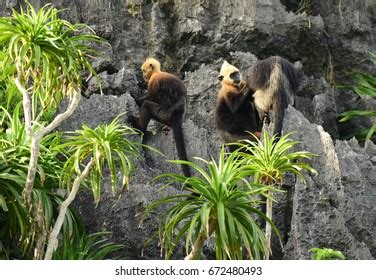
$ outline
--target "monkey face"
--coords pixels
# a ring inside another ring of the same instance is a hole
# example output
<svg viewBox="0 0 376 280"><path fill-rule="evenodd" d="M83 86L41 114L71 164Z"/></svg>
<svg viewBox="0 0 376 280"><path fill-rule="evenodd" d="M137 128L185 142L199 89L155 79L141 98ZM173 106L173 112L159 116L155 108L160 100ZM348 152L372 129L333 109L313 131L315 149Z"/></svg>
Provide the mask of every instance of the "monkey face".
<svg viewBox="0 0 376 280"><path fill-rule="evenodd" d="M241 76L239 71L234 71L236 72L231 73L229 77L230 77L230 78L235 84L239 84L240 80L241 80Z"/></svg>
<svg viewBox="0 0 376 280"><path fill-rule="evenodd" d="M223 62L220 72L220 74L218 77L222 84L225 84L237 86L240 82L242 78L240 73L238 69L234 66L230 64L226 61Z"/></svg>
<svg viewBox="0 0 376 280"><path fill-rule="evenodd" d="M149 67L142 67L142 71L144 80L147 82L150 78L153 73L153 70L151 66L147 66Z"/></svg>
<svg viewBox="0 0 376 280"><path fill-rule="evenodd" d="M160 64L156 59L152 58L148 58L142 65L141 68L145 82L146 81L147 83L152 75L152 74L160 72Z"/></svg>

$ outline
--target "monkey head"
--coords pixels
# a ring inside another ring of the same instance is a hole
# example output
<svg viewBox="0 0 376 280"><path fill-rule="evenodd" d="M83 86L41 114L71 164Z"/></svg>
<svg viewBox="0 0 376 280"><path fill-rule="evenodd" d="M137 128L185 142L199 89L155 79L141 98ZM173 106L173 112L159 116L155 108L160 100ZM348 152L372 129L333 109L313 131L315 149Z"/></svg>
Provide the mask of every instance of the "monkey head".
<svg viewBox="0 0 376 280"><path fill-rule="evenodd" d="M234 66L230 64L226 61L224 61L221 67L219 77L218 75L219 81L223 84L232 85L237 87L241 81L242 79L242 77L238 69Z"/></svg>
<svg viewBox="0 0 376 280"><path fill-rule="evenodd" d="M152 74L161 72L160 71L160 65L159 61L153 58L149 58L145 60L146 61L142 64L141 69L145 80L147 83L152 75Z"/></svg>

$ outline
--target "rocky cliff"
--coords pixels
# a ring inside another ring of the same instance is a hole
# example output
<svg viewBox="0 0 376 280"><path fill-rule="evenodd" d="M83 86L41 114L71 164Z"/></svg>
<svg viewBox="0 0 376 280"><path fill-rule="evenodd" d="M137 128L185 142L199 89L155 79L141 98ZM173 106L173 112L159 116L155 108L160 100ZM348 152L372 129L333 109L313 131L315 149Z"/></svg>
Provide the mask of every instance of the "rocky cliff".
<svg viewBox="0 0 376 280"><path fill-rule="evenodd" d="M350 259L376 259L376 147L370 142L363 149L355 140L345 141L337 140L353 131L369 125L372 120L358 120L338 125L337 114L351 108L376 108L374 100L359 98L348 90L338 89L335 85L349 82L347 72L354 70L372 71L368 52L375 51L376 21L376 4L374 0L357 1L347 0L326 1L270 0L239 0L229 1L217 0L157 1L135 0L55 0L49 2L59 8L64 8L63 16L71 21L88 23L99 34L110 42L104 53L94 64L102 80L103 95L99 95L99 90L94 80L90 80L85 88L85 97L75 114L62 128L72 130L84 123L94 126L101 122L108 122L119 113L138 114L133 98L145 94L145 87L139 68L145 57L154 56L160 59L164 69L183 78L188 89L189 103L187 117L184 125L189 155L204 158L216 157L221 142L214 125L214 110L218 88L217 75L223 59L229 60L243 71L260 59L273 55L282 55L301 68L303 80L298 93L296 109L290 108L284 122L284 133L295 131L294 138L301 142L300 148L320 155L309 162L320 173L314 177L307 176L307 183L303 184L291 178L286 182L287 192L281 197L275 210L278 224L289 236L283 250L276 246L274 258L295 259L306 259L310 257L308 251L312 247L328 247L340 250ZM131 259L160 259L158 244L153 243L144 248L143 244L158 226L158 212L140 224L144 207L153 200L175 190L158 191L158 185L150 180L162 172L180 171L179 167L167 163L163 157L146 152L146 160L140 161L129 190L119 199L114 199L109 191L105 191L101 202L95 209L89 194L82 194L76 204L90 231L105 229L113 232L113 239L126 246L120 257ZM149 144L164 152L169 159L177 158L171 132L154 122L149 128L152 133ZM11 8L16 8L24 1L8 0L0 3L0 14L8 14ZM44 5L47 1L32 0L34 6ZM305 8L299 8L299 2L313 3ZM175 258L181 258L184 254L178 250Z"/></svg>

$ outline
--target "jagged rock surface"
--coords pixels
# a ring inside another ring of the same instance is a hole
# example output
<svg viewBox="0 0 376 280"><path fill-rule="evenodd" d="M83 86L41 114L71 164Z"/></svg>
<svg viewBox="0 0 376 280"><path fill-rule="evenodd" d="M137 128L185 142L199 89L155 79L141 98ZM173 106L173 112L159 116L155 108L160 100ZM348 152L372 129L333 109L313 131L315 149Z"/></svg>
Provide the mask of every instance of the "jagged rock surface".
<svg viewBox="0 0 376 280"><path fill-rule="evenodd" d="M376 167L371 160L371 156L354 141L333 141L328 133L324 131L322 127L311 123L299 112L289 107L284 123L284 132L297 131L292 138L301 142L298 148L300 150L309 150L318 156L309 161L312 167L317 170L318 176L307 175L306 183L296 182L293 188L291 230L289 234L290 237L285 248L284 259L309 259L309 251L311 247L326 247L339 249L350 259L372 259L375 255L375 237L376 209L373 205L376 201L375 189L376 179Z"/></svg>
<svg viewBox="0 0 376 280"><path fill-rule="evenodd" d="M180 76L188 87L189 107L184 125L189 155L208 159L217 156L221 141L214 125L214 109L219 85L217 81L218 69L225 58L244 71L259 59L274 55L281 55L302 66L302 82L297 96L296 107L301 113L290 108L284 124L284 132L295 131L294 138L302 142L300 148L319 154L310 162L320 175L313 177L307 175L306 185L290 179L290 190L287 196L282 195L275 211L277 224L288 231L289 238L283 252L275 246L275 258L294 259L308 259L310 247L330 247L341 250L351 259L376 259L375 167L376 159L375 147L370 143L366 149L361 148L353 141L332 140L369 125L370 121L356 120L342 124L337 123L337 113L354 108L375 108L376 101L357 97L351 91L334 88L334 83L348 83L347 72L355 69L370 70L369 51L375 51L376 21L376 6L372 0L362 1L343 0L339 1L318 0L306 13L298 12L299 0L199 1L93 0L74 1L70 0L30 0L37 7L49 3L64 9L63 16L72 22L85 22L111 43L102 48L104 56L93 63L102 81L103 95L99 95L100 90L93 77L85 86L85 95L76 113L60 129L67 130L77 129L84 123L91 126L110 121L120 113L134 115L138 113L133 98L145 94L145 85L139 68L145 57L154 56L161 59L163 68ZM128 191L119 199L113 198L109 190L105 188L102 200L95 209L90 194L82 194L75 204L90 231L112 230L114 240L126 246L119 257L131 259L160 259L160 252L156 242L149 244L143 251L143 244L157 228L161 211L148 218L140 225L145 206L157 198L179 190L173 188L157 192L159 184L151 181L156 174L173 171L180 172L180 168L164 160L176 158L176 148L170 131L154 121L149 128L152 134L148 143L166 154L166 159L145 150L145 160L140 160ZM9 0L0 2L0 14L7 15L23 1ZM180 248L174 258L181 258L185 255ZM291 213L287 224L282 216Z"/></svg>

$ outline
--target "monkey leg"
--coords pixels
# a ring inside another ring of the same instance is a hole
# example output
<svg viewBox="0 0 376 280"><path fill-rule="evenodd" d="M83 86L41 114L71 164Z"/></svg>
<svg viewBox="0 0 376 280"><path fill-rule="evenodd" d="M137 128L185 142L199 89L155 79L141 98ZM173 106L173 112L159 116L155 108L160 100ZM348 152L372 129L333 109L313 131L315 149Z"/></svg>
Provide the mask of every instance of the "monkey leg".
<svg viewBox="0 0 376 280"><path fill-rule="evenodd" d="M132 127L137 129L140 130L141 130L140 127L139 122L139 118L138 118L134 116L128 116L126 120Z"/></svg>
<svg viewBox="0 0 376 280"><path fill-rule="evenodd" d="M260 111L259 115L263 125L265 124L268 125L270 124L270 120L269 113L264 111Z"/></svg>
<svg viewBox="0 0 376 280"><path fill-rule="evenodd" d="M159 104L148 100L146 100L143 104L140 109L140 113L139 124L140 129L144 134L146 136L147 127L151 119L153 119L161 123L170 127L171 127L171 117L172 117L169 111L165 111L167 110ZM146 137L144 137L144 142L146 141Z"/></svg>
<svg viewBox="0 0 376 280"><path fill-rule="evenodd" d="M153 119L166 125L171 126L171 113L159 104L151 101L146 100L143 104L141 108L140 117L140 127L146 131L147 126L151 119Z"/></svg>

